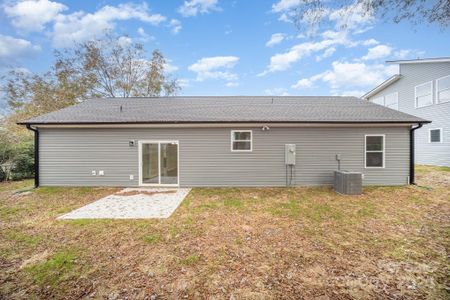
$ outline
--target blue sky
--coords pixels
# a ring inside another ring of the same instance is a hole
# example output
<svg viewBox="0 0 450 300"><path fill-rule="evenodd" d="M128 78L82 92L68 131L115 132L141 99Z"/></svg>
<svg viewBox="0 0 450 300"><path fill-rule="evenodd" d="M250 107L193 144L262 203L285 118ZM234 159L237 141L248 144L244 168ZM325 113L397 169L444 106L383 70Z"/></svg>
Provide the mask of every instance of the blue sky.
<svg viewBox="0 0 450 300"><path fill-rule="evenodd" d="M406 59L420 57L450 56L450 41L449 29L442 30L435 25L424 24L413 26L407 22L395 24L378 20L374 17L361 18L356 14L347 15L349 26L344 30L340 25L343 18L339 11L329 11L325 17L328 22L313 33L306 25L299 29L289 22L290 9L296 0L253 1L249 0L224 1L218 0L156 1L129 2L125 1L76 1L44 0L2 1L0 9L0 73L10 68L25 68L34 72L42 72L48 69L52 62L52 50L71 46L74 41L83 41L99 35L107 28L119 35L128 35L132 40L143 42L147 50L160 49L169 61L166 72L179 79L182 86L181 95L361 95L397 71L397 66L383 63L388 59Z"/></svg>

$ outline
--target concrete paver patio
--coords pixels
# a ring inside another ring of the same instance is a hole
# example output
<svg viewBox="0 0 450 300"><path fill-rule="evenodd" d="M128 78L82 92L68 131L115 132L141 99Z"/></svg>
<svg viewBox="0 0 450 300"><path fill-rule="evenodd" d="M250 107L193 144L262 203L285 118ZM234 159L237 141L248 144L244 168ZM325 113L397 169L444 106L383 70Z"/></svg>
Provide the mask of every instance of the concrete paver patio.
<svg viewBox="0 0 450 300"><path fill-rule="evenodd" d="M168 218L173 213L190 191L188 188L126 188L117 193L110 195L59 217L58 219L140 219L153 218Z"/></svg>

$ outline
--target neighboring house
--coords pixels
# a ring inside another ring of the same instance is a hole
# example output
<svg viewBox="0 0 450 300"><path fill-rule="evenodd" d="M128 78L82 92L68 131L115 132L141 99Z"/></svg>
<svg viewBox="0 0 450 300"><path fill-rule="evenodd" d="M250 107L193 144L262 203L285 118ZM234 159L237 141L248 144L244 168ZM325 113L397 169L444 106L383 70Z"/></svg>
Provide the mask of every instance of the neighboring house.
<svg viewBox="0 0 450 300"><path fill-rule="evenodd" d="M420 59L410 60L388 61L387 63L399 64L399 74L393 76L363 96L363 98L372 102L432 121L433 122L416 131L415 142L416 140L416 163L446 166L450 166L450 57L445 58Z"/></svg>
<svg viewBox="0 0 450 300"><path fill-rule="evenodd" d="M363 172L365 185L404 185L414 178L411 162L413 150L410 146L411 129L429 121L351 97L163 97L159 98L126 98L94 99L20 123L35 131L38 183L44 186L272 186L299 185L330 185L333 181L333 171L338 168L338 158L342 169ZM289 155L295 165L285 165L285 152ZM284 148L289 144L290 152Z"/></svg>

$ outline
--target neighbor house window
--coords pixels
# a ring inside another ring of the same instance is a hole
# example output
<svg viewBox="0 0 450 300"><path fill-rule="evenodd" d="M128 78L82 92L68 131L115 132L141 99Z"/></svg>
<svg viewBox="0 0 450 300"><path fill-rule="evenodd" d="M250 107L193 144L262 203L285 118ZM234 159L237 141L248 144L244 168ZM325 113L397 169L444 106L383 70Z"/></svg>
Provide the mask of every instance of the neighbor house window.
<svg viewBox="0 0 450 300"><path fill-rule="evenodd" d="M365 168L384 168L384 163L385 141L385 135L365 135Z"/></svg>
<svg viewBox="0 0 450 300"><path fill-rule="evenodd" d="M442 141L442 129L440 128L436 129L430 129L429 132L429 142L432 143L441 143Z"/></svg>
<svg viewBox="0 0 450 300"><path fill-rule="evenodd" d="M436 89L437 91L437 102L440 103L446 102L450 101L450 75L437 79L437 85Z"/></svg>
<svg viewBox="0 0 450 300"><path fill-rule="evenodd" d="M416 108L432 105L433 104L432 85L432 81L419 85L415 87L415 104Z"/></svg>
<svg viewBox="0 0 450 300"><path fill-rule="evenodd" d="M234 151L239 152L252 151L252 131L250 130L235 130L231 131L231 150Z"/></svg>
<svg viewBox="0 0 450 300"><path fill-rule="evenodd" d="M376 104L383 105L384 105L384 98L382 97L377 97L379 98L374 98L372 102Z"/></svg>
<svg viewBox="0 0 450 300"><path fill-rule="evenodd" d="M398 110L399 109L398 104L398 93L396 92L394 93L392 93L385 96L385 106L389 108Z"/></svg>

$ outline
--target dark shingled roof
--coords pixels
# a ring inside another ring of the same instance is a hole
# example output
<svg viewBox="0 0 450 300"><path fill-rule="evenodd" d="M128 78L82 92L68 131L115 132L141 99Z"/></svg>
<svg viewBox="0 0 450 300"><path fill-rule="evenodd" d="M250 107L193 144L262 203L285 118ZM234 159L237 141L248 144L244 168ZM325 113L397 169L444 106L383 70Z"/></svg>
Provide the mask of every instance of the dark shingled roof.
<svg viewBox="0 0 450 300"><path fill-rule="evenodd" d="M229 123L243 122L264 123L426 123L426 120L353 97L316 97L312 96L304 97L293 96L285 97L263 97L241 96L225 97L209 96L207 97L166 97L144 98L120 98L90 99L79 104L56 111L19 123L20 124L109 124L132 123L140 124L151 123Z"/></svg>

